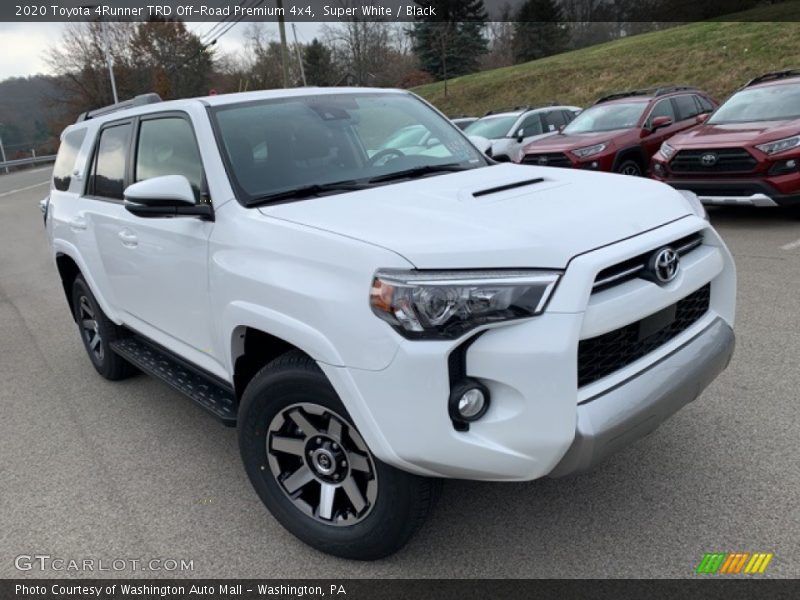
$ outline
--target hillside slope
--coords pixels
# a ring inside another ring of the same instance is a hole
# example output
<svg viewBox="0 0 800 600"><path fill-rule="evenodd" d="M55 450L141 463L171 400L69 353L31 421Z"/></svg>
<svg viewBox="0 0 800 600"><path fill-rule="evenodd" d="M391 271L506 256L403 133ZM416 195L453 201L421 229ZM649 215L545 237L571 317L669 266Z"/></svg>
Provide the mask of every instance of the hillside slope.
<svg viewBox="0 0 800 600"><path fill-rule="evenodd" d="M413 89L449 115L466 114L482 115L487 110L517 105L556 102L586 106L603 94L615 91L671 83L695 85L709 92L720 101L752 77L768 71L789 67L800 67L800 22L788 21L800 17L800 1L741 14L752 18L775 19L770 22L701 22L636 36L509 67L482 72L450 80L446 98L441 81Z"/></svg>

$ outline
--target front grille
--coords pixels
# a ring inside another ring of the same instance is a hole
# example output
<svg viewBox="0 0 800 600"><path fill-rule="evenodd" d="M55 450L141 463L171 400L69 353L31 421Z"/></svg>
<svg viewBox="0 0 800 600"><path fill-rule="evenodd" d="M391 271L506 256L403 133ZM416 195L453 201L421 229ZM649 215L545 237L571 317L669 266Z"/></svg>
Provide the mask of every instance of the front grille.
<svg viewBox="0 0 800 600"><path fill-rule="evenodd" d="M711 173L748 173L754 171L758 161L746 150L741 148L725 148L723 149L691 150L679 150L670 163L670 168L673 173L690 173L694 174Z"/></svg>
<svg viewBox="0 0 800 600"><path fill-rule="evenodd" d="M578 386L582 387L605 377L645 356L686 330L708 312L710 301L710 283L668 308L621 328L596 337L580 341L578 349Z"/></svg>
<svg viewBox="0 0 800 600"><path fill-rule="evenodd" d="M522 164L541 166L572 168L572 163L565 153L541 153L539 154L528 154L523 157Z"/></svg>
<svg viewBox="0 0 800 600"><path fill-rule="evenodd" d="M681 256L685 256L703 243L703 234L698 232L679 239L669 244L652 249L644 253L611 266L600 271L596 277L593 285L592 294L641 276L645 274L649 260L655 251L667 246L672 248Z"/></svg>

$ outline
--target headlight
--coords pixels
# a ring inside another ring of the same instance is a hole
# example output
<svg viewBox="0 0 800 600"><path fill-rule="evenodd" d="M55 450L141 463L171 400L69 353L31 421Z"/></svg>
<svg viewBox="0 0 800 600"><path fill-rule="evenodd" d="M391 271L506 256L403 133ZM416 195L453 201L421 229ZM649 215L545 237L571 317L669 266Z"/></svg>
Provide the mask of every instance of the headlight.
<svg viewBox="0 0 800 600"><path fill-rule="evenodd" d="M571 151L580 158L582 158L596 154L605 150L609 143L605 142L585 147Z"/></svg>
<svg viewBox="0 0 800 600"><path fill-rule="evenodd" d="M376 315L390 324L402 335L411 339L453 339L480 325L535 316L543 311L560 277L558 272L528 270L460 271L415 271L381 270L376 273L370 293L371 308Z"/></svg>
<svg viewBox="0 0 800 600"><path fill-rule="evenodd" d="M660 152L666 159L670 159L675 153L675 149L666 142L663 142L660 148Z"/></svg>
<svg viewBox="0 0 800 600"><path fill-rule="evenodd" d="M677 190L686 198L693 210L696 215L708 221L709 219L707 212L704 206L695 193L691 191L687 190Z"/></svg>
<svg viewBox="0 0 800 600"><path fill-rule="evenodd" d="M770 155L800 146L800 136L793 136L795 137L786 138L763 144L756 145L756 148Z"/></svg>

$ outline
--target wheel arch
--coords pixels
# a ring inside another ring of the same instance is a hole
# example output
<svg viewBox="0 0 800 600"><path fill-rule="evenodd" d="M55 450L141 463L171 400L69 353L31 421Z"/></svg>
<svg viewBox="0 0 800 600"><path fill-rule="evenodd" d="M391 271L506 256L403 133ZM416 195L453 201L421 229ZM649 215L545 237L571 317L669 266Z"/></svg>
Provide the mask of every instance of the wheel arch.
<svg viewBox="0 0 800 600"><path fill-rule="evenodd" d="M55 241L54 246L54 254L56 266L60 277L70 311L74 318L74 308L72 304L72 286L76 277L80 274L86 282L101 309L111 321L118 325L122 324L116 313L108 303L105 296L100 290L86 265L81 259L76 247L62 241Z"/></svg>
<svg viewBox="0 0 800 600"><path fill-rule="evenodd" d="M643 175L647 172L648 162L644 149L639 145L635 145L626 147L618 151L611 169L616 172L620 165L627 160L635 160L639 165L642 170Z"/></svg>

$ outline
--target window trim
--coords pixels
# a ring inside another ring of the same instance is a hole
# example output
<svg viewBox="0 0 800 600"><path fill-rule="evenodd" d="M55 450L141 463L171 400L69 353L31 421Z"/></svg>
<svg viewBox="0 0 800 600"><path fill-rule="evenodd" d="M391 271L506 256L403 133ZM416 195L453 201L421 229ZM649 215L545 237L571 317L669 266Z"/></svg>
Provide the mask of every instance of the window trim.
<svg viewBox="0 0 800 600"><path fill-rule="evenodd" d="M205 203L212 204L210 192L206 175L206 171L199 142L195 128L190 116L187 112L179 110L172 110L138 115L135 120L131 152L130 175L130 182L135 184L137 158L138 160L139 142L141 134L141 126L143 122L148 121L172 118L178 118L187 122L195 144L200 162L201 172L201 182L200 197L198 203Z"/></svg>

